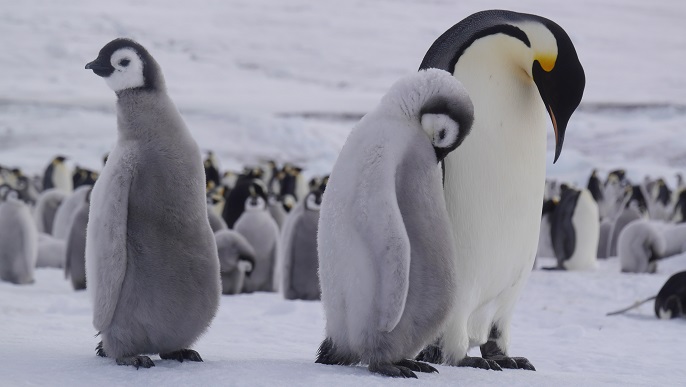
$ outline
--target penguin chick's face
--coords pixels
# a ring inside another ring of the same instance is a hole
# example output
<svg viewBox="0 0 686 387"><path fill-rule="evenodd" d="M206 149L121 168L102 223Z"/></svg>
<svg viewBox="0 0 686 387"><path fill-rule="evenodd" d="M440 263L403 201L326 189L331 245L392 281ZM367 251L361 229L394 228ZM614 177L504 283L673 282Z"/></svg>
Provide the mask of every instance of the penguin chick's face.
<svg viewBox="0 0 686 387"><path fill-rule="evenodd" d="M458 122L451 119L448 115L442 114L424 114L421 118L421 123L422 127L432 140L432 144L434 148L438 162L442 161L450 151L454 150L459 145L460 135L460 127Z"/></svg>
<svg viewBox="0 0 686 387"><path fill-rule="evenodd" d="M149 89L154 87L156 82L153 72L155 68L153 59L145 49L139 44L131 40L119 38L114 40L106 45L101 49L97 58L93 61L87 64L84 68L92 70L97 75L103 77L108 85L113 91L118 92L129 89Z"/></svg>

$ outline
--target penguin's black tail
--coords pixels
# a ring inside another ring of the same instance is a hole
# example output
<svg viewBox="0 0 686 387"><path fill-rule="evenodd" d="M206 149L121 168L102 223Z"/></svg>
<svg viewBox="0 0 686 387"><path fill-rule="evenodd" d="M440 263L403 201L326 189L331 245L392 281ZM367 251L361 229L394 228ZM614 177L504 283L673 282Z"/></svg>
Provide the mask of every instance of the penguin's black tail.
<svg viewBox="0 0 686 387"><path fill-rule="evenodd" d="M351 365L358 364L360 360L359 358L352 354L341 353L334 344L332 338L326 338L321 344L318 350L317 355L316 363L332 365Z"/></svg>
<svg viewBox="0 0 686 387"><path fill-rule="evenodd" d="M634 309L645 303L656 299L657 296L653 296L648 298L641 301L639 301L628 307L612 312L606 314L606 316L609 316L621 314L633 309Z"/></svg>

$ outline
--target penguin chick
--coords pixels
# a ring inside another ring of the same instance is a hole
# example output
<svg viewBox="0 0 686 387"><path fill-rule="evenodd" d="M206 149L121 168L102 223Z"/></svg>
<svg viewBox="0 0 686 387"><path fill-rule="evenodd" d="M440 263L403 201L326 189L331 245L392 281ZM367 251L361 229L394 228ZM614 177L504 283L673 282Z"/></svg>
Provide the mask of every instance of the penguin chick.
<svg viewBox="0 0 686 387"><path fill-rule="evenodd" d="M15 190L7 190L3 196L4 201L0 203L0 280L18 284L30 284L34 282L34 269L36 265L38 250L38 232L28 207L23 201L19 200L19 193Z"/></svg>
<svg viewBox="0 0 686 387"><path fill-rule="evenodd" d="M436 372L434 368L424 363L411 360L420 349L438 336L449 314L455 295L455 258L458 254L447 213L439 162L460 145L470 131L473 109L470 99L461 84L445 71L430 69L406 77L395 83L376 108L361 119L348 136L330 175L320 212L318 239L319 269L323 304L326 320L326 338L320 346L316 363L349 365L361 362L372 372L394 377L416 377L413 371Z"/></svg>
<svg viewBox="0 0 686 387"><path fill-rule="evenodd" d="M86 289L85 254L86 236L86 232L88 221L88 217L90 206L90 196L92 188L88 187L88 191L79 206L74 210L74 214L72 218L66 240L65 278L70 278L74 290L81 290Z"/></svg>
<svg viewBox="0 0 686 387"><path fill-rule="evenodd" d="M221 290L216 242L208 220L205 192L205 177L201 153L173 102L167 94L164 79L159 65L143 46L131 40L119 38L105 45L95 60L87 64L86 68L103 78L116 95L118 139L92 192L86 243L86 269L89 289L92 293L94 315L93 323L103 339L96 352L116 359L117 364L148 368L155 364L145 354L159 353L162 359L202 361L198 353L188 348L206 331L217 311Z"/></svg>
<svg viewBox="0 0 686 387"><path fill-rule="evenodd" d="M245 276L250 276L255 266L255 251L247 240L239 233L233 230L223 229L215 233L218 250L222 283L222 293L228 295L236 294L240 293L243 287Z"/></svg>
<svg viewBox="0 0 686 387"><path fill-rule="evenodd" d="M67 193L58 189L52 188L43 191L39 196L33 215L39 232L51 235L53 234L53 228L55 221L56 215L63 201L68 197Z"/></svg>

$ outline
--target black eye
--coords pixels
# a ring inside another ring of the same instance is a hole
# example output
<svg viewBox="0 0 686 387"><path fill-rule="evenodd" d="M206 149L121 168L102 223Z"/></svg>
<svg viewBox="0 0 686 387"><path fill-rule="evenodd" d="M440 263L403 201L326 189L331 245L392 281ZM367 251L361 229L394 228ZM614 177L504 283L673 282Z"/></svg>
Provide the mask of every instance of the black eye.
<svg viewBox="0 0 686 387"><path fill-rule="evenodd" d="M119 65L120 65L124 67L129 66L127 65L131 62L130 61L129 59L122 59L121 61L120 59Z"/></svg>
<svg viewBox="0 0 686 387"><path fill-rule="evenodd" d="M445 139L446 134L446 130L445 129L441 129L439 133L439 139L441 140Z"/></svg>

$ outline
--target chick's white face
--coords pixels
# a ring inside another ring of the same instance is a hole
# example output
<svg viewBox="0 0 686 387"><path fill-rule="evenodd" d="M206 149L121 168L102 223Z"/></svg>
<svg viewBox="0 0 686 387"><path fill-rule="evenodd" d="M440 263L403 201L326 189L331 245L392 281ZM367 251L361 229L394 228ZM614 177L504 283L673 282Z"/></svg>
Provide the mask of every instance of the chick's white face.
<svg viewBox="0 0 686 387"><path fill-rule="evenodd" d="M126 47L116 51L111 55L110 62L114 70L109 76L105 77L105 81L112 90L116 92L127 89L131 89L141 87L145 85L145 81L143 71L144 66L143 62L136 51L132 48Z"/></svg>
<svg viewBox="0 0 686 387"><path fill-rule="evenodd" d="M443 114L424 114L421 118L421 124L423 129L427 134L431 140L434 148L451 150L457 142L460 132L459 124L447 115Z"/></svg>

